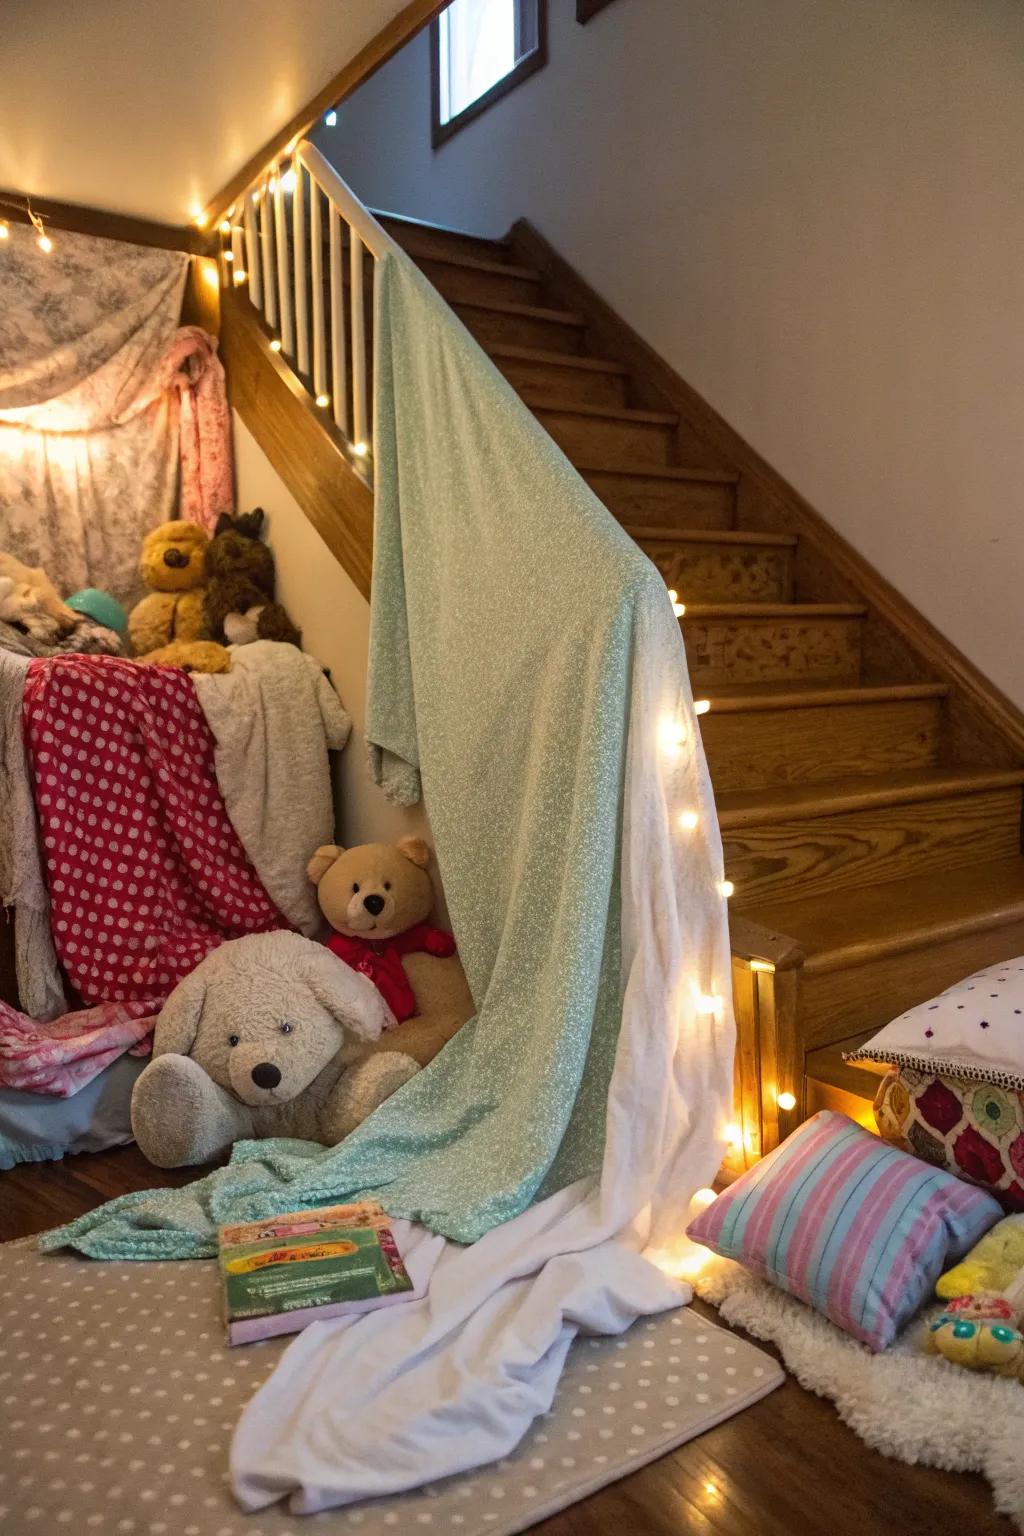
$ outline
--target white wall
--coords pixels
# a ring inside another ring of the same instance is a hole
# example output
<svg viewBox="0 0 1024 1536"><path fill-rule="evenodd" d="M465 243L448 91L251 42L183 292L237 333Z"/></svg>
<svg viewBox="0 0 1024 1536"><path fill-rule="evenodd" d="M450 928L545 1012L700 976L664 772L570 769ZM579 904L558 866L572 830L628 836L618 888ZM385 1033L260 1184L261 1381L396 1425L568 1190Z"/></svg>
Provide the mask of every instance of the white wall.
<svg viewBox="0 0 1024 1536"><path fill-rule="evenodd" d="M0 188L181 224L186 221L277 131L397 14L404 0L109 0L0 0L3 76L0 100Z"/></svg>
<svg viewBox="0 0 1024 1536"><path fill-rule="evenodd" d="M243 510L262 505L267 515L268 537L276 561L277 595L303 632L303 647L330 669L332 681L354 724L351 739L337 760L336 795L339 840L345 845L374 841L390 841L409 833L431 838L423 809L402 810L389 804L368 775L365 742L366 694L369 606L305 516L251 434L235 412L234 429L238 507Z"/></svg>
<svg viewBox="0 0 1024 1536"><path fill-rule="evenodd" d="M1024 551L1019 508L1024 477L1024 5L1005 0L617 0L585 28L574 24L570 0L552 0L549 65L433 154L429 142L429 68L425 33L365 86L319 140L362 196L376 206L498 235L520 215L530 218L606 299L854 544L999 685L1024 705L1024 655L1020 620Z"/></svg>

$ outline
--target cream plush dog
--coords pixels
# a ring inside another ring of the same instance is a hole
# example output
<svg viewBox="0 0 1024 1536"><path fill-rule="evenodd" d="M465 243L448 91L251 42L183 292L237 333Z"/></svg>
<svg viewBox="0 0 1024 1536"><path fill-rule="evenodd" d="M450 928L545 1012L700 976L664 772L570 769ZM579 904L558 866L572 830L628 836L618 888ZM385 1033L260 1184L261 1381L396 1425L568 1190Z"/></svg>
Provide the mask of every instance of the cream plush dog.
<svg viewBox="0 0 1024 1536"><path fill-rule="evenodd" d="M376 987L321 946L293 932L280 931L230 940L214 951L174 990L157 1020L152 1059L135 1084L131 1106L132 1130L143 1153L157 1166L168 1168L213 1160L241 1138L285 1136L336 1144L418 1070L417 1062L399 1050L365 1054L392 1016Z"/></svg>

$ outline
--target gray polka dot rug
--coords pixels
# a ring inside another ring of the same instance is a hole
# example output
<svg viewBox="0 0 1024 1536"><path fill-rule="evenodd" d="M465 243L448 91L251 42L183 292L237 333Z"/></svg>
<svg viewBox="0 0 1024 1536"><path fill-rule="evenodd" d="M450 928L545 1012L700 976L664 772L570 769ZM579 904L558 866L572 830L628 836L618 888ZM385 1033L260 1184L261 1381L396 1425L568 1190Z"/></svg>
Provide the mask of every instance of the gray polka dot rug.
<svg viewBox="0 0 1024 1536"><path fill-rule="evenodd" d="M755 1346L683 1309L638 1322L622 1337L577 1339L550 1412L536 1420L513 1454L500 1462L407 1493L308 1516L291 1516L282 1504L253 1515L241 1513L229 1489L227 1470L231 1437L242 1408L272 1371L290 1340L276 1339L229 1350L221 1321L219 1277L212 1262L99 1263L68 1253L40 1255L32 1239L0 1245L0 1294L4 1295L0 1356L0 1534L15 1536L92 1536L281 1536L321 1530L375 1536L397 1530L500 1536L523 1530L699 1434L770 1393L784 1378L779 1364Z"/></svg>

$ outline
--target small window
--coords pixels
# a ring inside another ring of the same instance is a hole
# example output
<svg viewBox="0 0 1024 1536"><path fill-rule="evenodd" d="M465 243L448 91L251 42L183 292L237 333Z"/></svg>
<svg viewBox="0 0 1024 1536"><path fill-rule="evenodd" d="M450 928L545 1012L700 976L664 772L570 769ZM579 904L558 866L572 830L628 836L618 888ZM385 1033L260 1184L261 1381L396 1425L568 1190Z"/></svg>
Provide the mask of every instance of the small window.
<svg viewBox="0 0 1024 1536"><path fill-rule="evenodd" d="M432 25L432 136L435 147L501 97L546 61L546 27L545 0L453 0Z"/></svg>

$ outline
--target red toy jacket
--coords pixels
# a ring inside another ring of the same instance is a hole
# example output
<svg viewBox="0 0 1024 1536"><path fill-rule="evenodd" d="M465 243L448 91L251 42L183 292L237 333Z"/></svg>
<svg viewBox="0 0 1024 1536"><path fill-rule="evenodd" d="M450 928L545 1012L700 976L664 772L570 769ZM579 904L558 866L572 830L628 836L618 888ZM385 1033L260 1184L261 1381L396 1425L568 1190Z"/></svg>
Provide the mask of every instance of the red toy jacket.
<svg viewBox="0 0 1024 1536"><path fill-rule="evenodd" d="M368 976L382 994L398 1022L404 1022L416 1013L416 1001L402 964L401 955L417 952L425 952L442 958L454 955L456 946L452 936L428 924L418 924L389 940L375 941L334 932L326 946L352 968Z"/></svg>

